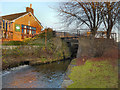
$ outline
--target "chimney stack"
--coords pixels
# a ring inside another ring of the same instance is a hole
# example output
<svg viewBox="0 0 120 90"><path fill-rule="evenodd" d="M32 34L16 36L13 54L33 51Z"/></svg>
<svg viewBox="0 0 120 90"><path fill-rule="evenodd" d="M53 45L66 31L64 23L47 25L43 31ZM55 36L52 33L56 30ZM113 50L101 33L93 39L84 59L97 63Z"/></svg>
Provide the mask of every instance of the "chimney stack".
<svg viewBox="0 0 120 90"><path fill-rule="evenodd" d="M32 4L30 4L30 7L26 7L26 12L32 12L30 13L34 14L34 10L32 8Z"/></svg>

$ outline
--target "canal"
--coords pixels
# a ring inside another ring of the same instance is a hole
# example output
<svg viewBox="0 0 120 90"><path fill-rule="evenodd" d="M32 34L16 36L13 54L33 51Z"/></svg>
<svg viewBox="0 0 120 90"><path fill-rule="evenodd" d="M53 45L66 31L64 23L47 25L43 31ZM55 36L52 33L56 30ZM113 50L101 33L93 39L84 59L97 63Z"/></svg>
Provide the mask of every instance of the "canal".
<svg viewBox="0 0 120 90"><path fill-rule="evenodd" d="M61 88L61 84L62 84L64 78L65 72L67 68L70 63L71 60L68 60L64 61L60 61L48 64L33 66L26 65L20 66L16 68L13 68L9 70L5 71L3 71L2 80L2 87L5 88Z"/></svg>

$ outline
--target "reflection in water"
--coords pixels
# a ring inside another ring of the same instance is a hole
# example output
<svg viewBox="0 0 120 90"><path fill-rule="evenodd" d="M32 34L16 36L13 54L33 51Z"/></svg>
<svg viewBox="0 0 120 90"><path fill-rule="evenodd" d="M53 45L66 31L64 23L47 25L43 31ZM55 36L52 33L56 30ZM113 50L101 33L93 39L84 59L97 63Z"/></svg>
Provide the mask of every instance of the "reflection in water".
<svg viewBox="0 0 120 90"><path fill-rule="evenodd" d="M63 80L64 74L70 62L69 60L65 61L61 61L49 64L34 66L28 66L24 68L22 68L18 70L9 71L11 72L11 73L4 75L2 79L3 79L3 88L60 88L60 86Z"/></svg>

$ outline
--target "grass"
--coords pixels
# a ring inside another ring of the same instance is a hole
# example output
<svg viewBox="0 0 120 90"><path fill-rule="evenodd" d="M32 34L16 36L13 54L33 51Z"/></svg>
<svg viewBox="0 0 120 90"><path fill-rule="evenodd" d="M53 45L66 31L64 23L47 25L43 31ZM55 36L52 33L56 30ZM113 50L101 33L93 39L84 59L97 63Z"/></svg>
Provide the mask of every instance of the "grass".
<svg viewBox="0 0 120 90"><path fill-rule="evenodd" d="M118 65L120 68L120 59L118 59ZM119 75L119 79L120 77L120 69L118 69Z"/></svg>
<svg viewBox="0 0 120 90"><path fill-rule="evenodd" d="M94 62L89 60L83 65L74 67L72 69L71 75L70 73L69 77L74 83L68 86L68 88L117 88L118 82L118 68L116 67L112 68L114 67L106 60L102 61L98 61Z"/></svg>
<svg viewBox="0 0 120 90"><path fill-rule="evenodd" d="M118 59L118 64L120 64L120 59Z"/></svg>
<svg viewBox="0 0 120 90"><path fill-rule="evenodd" d="M20 41L5 41L1 44L4 45L10 45L8 46L13 45L26 45L27 43Z"/></svg>

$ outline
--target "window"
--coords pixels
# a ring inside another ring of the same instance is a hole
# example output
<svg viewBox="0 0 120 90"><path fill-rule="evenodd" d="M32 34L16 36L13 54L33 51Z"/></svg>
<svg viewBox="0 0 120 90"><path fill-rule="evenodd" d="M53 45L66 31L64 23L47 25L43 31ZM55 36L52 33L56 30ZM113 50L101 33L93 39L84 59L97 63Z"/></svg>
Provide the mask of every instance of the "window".
<svg viewBox="0 0 120 90"><path fill-rule="evenodd" d="M27 28L28 30L30 26L27 26Z"/></svg>
<svg viewBox="0 0 120 90"><path fill-rule="evenodd" d="M22 33L24 33L24 29L22 27Z"/></svg>
<svg viewBox="0 0 120 90"><path fill-rule="evenodd" d="M24 29L24 34L26 34L26 29Z"/></svg>
<svg viewBox="0 0 120 90"><path fill-rule="evenodd" d="M7 21L6 23L6 32L7 30Z"/></svg>
<svg viewBox="0 0 120 90"><path fill-rule="evenodd" d="M35 34L36 32L37 31L32 31L32 34Z"/></svg>
<svg viewBox="0 0 120 90"><path fill-rule="evenodd" d="M0 19L0 29L2 29L2 21Z"/></svg>
<svg viewBox="0 0 120 90"><path fill-rule="evenodd" d="M29 30L29 34L31 34L31 30Z"/></svg>
<svg viewBox="0 0 120 90"><path fill-rule="evenodd" d="M22 33L24 33L24 29L22 27Z"/></svg>
<svg viewBox="0 0 120 90"><path fill-rule="evenodd" d="M36 28L35 27L31 27L32 31L32 34L35 34L36 32Z"/></svg>
<svg viewBox="0 0 120 90"><path fill-rule="evenodd" d="M22 39L29 37L32 37L31 33L32 34L35 34L36 32L36 28L34 27L29 26L25 25L22 25L21 27L22 31L22 35L23 35ZM29 36L29 35L30 35L31 36Z"/></svg>
<svg viewBox="0 0 120 90"><path fill-rule="evenodd" d="M9 23L9 29L10 27L10 21Z"/></svg>
<svg viewBox="0 0 120 90"><path fill-rule="evenodd" d="M5 21L3 19L3 30L5 26Z"/></svg>
<svg viewBox="0 0 120 90"><path fill-rule="evenodd" d="M32 27L32 30L36 30L36 28L34 27Z"/></svg>
<svg viewBox="0 0 120 90"><path fill-rule="evenodd" d="M27 30L27 34L29 34L29 30Z"/></svg>
<svg viewBox="0 0 120 90"><path fill-rule="evenodd" d="M25 24L24 27L25 28L26 28Z"/></svg>
<svg viewBox="0 0 120 90"><path fill-rule="evenodd" d="M15 30L16 32L20 32L20 24L15 24Z"/></svg>
<svg viewBox="0 0 120 90"><path fill-rule="evenodd" d="M22 28L24 28L24 25L22 25Z"/></svg>

